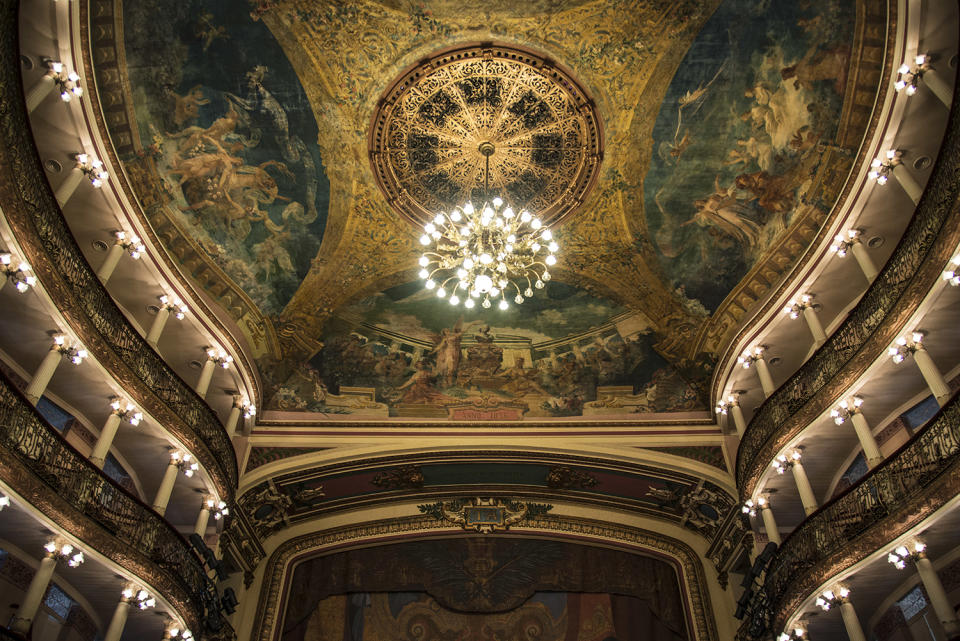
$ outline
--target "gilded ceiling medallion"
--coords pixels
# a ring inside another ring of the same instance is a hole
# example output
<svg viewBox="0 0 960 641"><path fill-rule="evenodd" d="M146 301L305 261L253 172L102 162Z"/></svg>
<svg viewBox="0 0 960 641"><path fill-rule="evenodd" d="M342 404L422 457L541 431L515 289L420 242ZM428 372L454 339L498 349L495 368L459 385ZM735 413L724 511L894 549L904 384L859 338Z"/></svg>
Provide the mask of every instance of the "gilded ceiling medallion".
<svg viewBox="0 0 960 641"><path fill-rule="evenodd" d="M411 221L420 225L430 222L438 212L469 201L499 196L516 207L536 212L547 226L556 222L579 206L596 182L602 157L601 127L596 107L574 78L544 57L516 48L485 43L445 51L419 63L393 83L382 98L374 118L370 138L370 158L377 181L392 206ZM483 194L485 162L489 158L489 194Z"/></svg>

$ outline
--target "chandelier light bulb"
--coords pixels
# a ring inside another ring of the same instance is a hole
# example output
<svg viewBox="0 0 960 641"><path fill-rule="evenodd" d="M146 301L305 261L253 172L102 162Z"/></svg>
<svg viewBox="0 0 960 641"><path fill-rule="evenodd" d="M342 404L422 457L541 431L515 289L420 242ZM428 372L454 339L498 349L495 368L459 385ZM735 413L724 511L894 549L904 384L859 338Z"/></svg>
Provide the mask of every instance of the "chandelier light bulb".
<svg viewBox="0 0 960 641"><path fill-rule="evenodd" d="M467 308L473 308L475 305L474 301L470 298L469 298L464 301L464 306Z"/></svg>

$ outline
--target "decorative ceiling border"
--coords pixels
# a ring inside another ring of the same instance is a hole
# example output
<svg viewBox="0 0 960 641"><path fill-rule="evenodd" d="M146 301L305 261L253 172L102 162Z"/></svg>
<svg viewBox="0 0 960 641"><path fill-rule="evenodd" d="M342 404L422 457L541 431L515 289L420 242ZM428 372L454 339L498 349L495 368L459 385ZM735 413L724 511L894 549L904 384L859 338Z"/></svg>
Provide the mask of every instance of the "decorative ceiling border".
<svg viewBox="0 0 960 641"><path fill-rule="evenodd" d="M293 564L306 558L345 550L407 539L443 536L463 536L463 532L431 517L411 516L375 521L312 533L283 542L271 555L265 568L254 623L251 630L250 641L279 641L282 599L292 577ZM705 573L697 553L685 543L649 530L611 524L591 519L552 515L528 519L511 531L513 536L582 540L587 544L618 547L638 553L638 549L670 560L678 570L688 626L695 637L691 641L719 641Z"/></svg>

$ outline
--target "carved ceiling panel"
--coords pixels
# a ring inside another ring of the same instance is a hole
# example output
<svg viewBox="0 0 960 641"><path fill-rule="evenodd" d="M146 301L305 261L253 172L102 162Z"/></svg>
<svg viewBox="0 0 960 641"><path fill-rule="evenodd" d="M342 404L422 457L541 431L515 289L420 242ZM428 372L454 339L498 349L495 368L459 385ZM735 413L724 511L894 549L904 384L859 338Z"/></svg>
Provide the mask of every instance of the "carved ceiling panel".
<svg viewBox="0 0 960 641"><path fill-rule="evenodd" d="M581 203L598 176L602 154L599 117L591 101L571 77L540 56L511 47L485 44L454 49L424 60L396 81L383 97L371 127L371 162L378 182L392 207L419 224L431 221L436 213L465 202L500 196L517 208L537 212L547 225L557 222ZM488 145L488 156L481 152L481 145Z"/></svg>

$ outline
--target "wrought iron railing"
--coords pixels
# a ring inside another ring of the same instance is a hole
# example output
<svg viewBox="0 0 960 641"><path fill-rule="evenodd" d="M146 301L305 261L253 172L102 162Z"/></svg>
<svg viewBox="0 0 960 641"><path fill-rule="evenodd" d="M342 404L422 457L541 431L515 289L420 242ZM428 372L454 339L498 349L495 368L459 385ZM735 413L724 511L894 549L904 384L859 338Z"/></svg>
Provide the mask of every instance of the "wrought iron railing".
<svg viewBox="0 0 960 641"><path fill-rule="evenodd" d="M30 260L50 294L91 352L109 368L126 369L130 374L114 374L127 386L142 386L148 393L129 390L132 397L152 413L162 414L166 427L188 445L195 443L210 453L195 452L214 478L222 495L229 499L237 485L238 475L236 456L231 443L215 412L164 361L126 319L85 259L68 226L44 174L31 132L23 99L7 99L0 109L0 165L5 170L4 211L14 230L28 230L35 237L23 239L33 253ZM21 95L20 60L17 38L17 2L7 2L0 11L0 90L8 97Z"/></svg>
<svg viewBox="0 0 960 641"><path fill-rule="evenodd" d="M884 352L887 344L877 345L873 354L861 354L862 350L881 326L906 319L907 306L897 303L909 289L913 292L911 305L918 305L923 296L939 276L939 268L935 273L926 268L922 291L916 290L914 279L923 268L960 196L960 125L957 110L953 108L937 161L920 202L897 247L873 283L843 323L813 355L757 409L740 443L737 456L736 481L742 496L749 496L753 484L774 456L773 445L794 435L805 427L797 413L810 403L855 360L864 368Z"/></svg>
<svg viewBox="0 0 960 641"><path fill-rule="evenodd" d="M151 586L172 585L181 590L193 612L193 620L200 620L203 612L203 597L208 580L199 559L184 538L162 517L107 476L70 445L54 428L50 426L4 374L0 373L0 448L5 458L10 457L33 473L49 493L70 505L100 527L98 540L82 541L111 559L111 551L121 544L126 559L132 554L148 561L153 572L144 578ZM47 501L32 490L37 486L16 487L16 480L5 479L14 489L28 495L42 505ZM184 602L183 598L168 598L172 602ZM56 520L56 516L48 512L47 516ZM63 529L71 529L67 523Z"/></svg>
<svg viewBox="0 0 960 641"><path fill-rule="evenodd" d="M844 566L849 566L877 549L875 543L883 544L904 532L886 530L861 547L857 538L893 515L896 528L906 530L952 497L934 492L937 481L947 475L956 480L960 463L960 395L957 395L913 438L855 484L817 510L783 541L767 571L765 586L775 616L785 617L784 606L806 596L805 592L844 569L836 562L839 557L845 559Z"/></svg>

